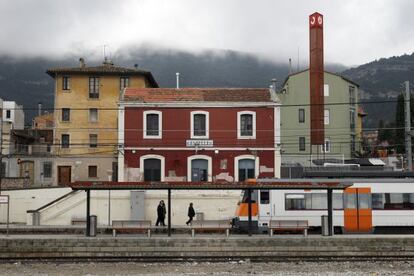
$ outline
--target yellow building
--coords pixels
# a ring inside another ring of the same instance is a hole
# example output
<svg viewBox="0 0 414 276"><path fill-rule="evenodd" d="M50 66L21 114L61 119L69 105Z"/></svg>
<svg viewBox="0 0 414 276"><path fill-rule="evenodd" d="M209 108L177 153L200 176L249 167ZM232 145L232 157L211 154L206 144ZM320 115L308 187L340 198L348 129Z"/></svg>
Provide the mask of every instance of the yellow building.
<svg viewBox="0 0 414 276"><path fill-rule="evenodd" d="M54 176L58 185L63 185L70 182L84 180L107 180L116 179L117 163L117 113L120 92L126 87L158 87L158 85L150 72L135 68L133 69L115 66L111 62L105 61L101 66L87 67L81 57L79 67L73 68L54 68L46 72L55 79L54 116L54 143L53 152L57 157L54 170Z"/></svg>

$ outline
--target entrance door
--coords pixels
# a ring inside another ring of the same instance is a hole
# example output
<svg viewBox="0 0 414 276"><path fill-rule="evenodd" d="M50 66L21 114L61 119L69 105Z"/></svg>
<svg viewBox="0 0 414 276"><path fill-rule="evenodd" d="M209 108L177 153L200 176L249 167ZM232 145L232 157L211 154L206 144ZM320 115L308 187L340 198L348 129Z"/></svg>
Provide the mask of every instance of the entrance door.
<svg viewBox="0 0 414 276"><path fill-rule="evenodd" d="M71 166L58 166L58 185L63 186L68 185L70 182L71 184Z"/></svg>
<svg viewBox="0 0 414 276"><path fill-rule="evenodd" d="M363 232L372 232L372 224L371 189L369 188L347 188L344 192L344 223L345 231L349 233L354 232L360 233Z"/></svg>
<svg viewBox="0 0 414 276"><path fill-rule="evenodd" d="M144 162L144 181L161 181L161 160L159 159L152 158L150 159L145 159Z"/></svg>
<svg viewBox="0 0 414 276"><path fill-rule="evenodd" d="M250 159L241 159L243 160L239 160L239 173L238 171L239 177L238 181L246 181L244 180L255 178L255 161Z"/></svg>
<svg viewBox="0 0 414 276"><path fill-rule="evenodd" d="M191 161L191 181L196 182L201 182L208 181L208 161L204 159L196 159Z"/></svg>
<svg viewBox="0 0 414 276"><path fill-rule="evenodd" d="M20 177L30 178L29 179L30 186L34 184L34 161L21 161L20 164Z"/></svg>
<svg viewBox="0 0 414 276"><path fill-rule="evenodd" d="M270 195L270 191L268 190L259 190L259 216L259 224L265 226L267 226L269 221L270 221L271 212Z"/></svg>
<svg viewBox="0 0 414 276"><path fill-rule="evenodd" d="M131 215L130 219L133 220L144 220L145 218L145 192L143 191L131 191L131 202L130 200L131 206Z"/></svg>

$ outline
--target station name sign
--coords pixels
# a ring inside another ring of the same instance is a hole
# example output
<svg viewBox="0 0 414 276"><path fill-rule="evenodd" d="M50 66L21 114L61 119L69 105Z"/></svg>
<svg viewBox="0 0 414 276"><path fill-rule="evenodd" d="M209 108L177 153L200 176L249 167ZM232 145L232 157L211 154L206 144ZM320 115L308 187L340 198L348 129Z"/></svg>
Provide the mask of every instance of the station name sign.
<svg viewBox="0 0 414 276"><path fill-rule="evenodd" d="M214 147L213 140L204 140L192 139L190 140L186 140L186 147Z"/></svg>
<svg viewBox="0 0 414 276"><path fill-rule="evenodd" d="M0 195L0 204L7 204L9 201L9 196L7 195Z"/></svg>

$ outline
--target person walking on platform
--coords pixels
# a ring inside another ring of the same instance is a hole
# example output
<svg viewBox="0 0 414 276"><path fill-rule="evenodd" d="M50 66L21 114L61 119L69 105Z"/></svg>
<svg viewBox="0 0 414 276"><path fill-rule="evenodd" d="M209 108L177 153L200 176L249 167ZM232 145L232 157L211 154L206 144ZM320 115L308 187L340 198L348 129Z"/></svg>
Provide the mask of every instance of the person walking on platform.
<svg viewBox="0 0 414 276"><path fill-rule="evenodd" d="M189 219L186 223L186 225L192 224L190 223L192 222L194 215L195 217L195 212L193 207L193 203L190 203L189 206L188 211L188 215Z"/></svg>
<svg viewBox="0 0 414 276"><path fill-rule="evenodd" d="M156 226L161 225L161 226L165 226L165 223L164 223L166 211L165 206L163 201L161 200L157 208L157 217Z"/></svg>

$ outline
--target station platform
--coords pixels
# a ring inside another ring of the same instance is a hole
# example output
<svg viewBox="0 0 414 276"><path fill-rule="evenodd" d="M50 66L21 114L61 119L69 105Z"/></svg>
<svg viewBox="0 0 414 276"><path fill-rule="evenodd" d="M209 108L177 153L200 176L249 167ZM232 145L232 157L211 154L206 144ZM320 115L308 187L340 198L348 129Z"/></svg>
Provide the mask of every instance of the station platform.
<svg viewBox="0 0 414 276"><path fill-rule="evenodd" d="M29 235L0 235L0 260L4 261L20 259L119 259L148 260L178 260L207 259L211 260L242 259L278 261L288 258L297 258L301 259L314 258L414 258L414 235L338 235L330 237L325 237L318 235L310 235L306 237L299 235L276 235L272 237L265 235L254 235L250 237L243 235L233 235L229 237L219 234L203 234L197 235L193 238L188 234L177 234L170 237L162 234L156 234L149 238L143 234L126 234L115 237L108 235L98 235L94 237L86 237L82 235Z"/></svg>

